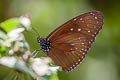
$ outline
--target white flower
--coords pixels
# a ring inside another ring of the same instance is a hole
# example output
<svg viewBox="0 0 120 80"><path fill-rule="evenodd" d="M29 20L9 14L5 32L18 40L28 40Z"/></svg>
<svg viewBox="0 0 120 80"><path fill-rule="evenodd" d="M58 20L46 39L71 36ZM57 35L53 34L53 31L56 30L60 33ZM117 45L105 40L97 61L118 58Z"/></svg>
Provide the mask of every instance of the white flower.
<svg viewBox="0 0 120 80"><path fill-rule="evenodd" d="M0 64L13 68L11 67L15 67L14 66L16 62L17 61L15 57L3 57L1 58L0 59Z"/></svg>
<svg viewBox="0 0 120 80"><path fill-rule="evenodd" d="M47 74L48 68L49 66L45 64L42 60L43 59L37 58L35 60L34 58L34 63L32 65L33 70L40 76L42 76L46 74Z"/></svg>
<svg viewBox="0 0 120 80"><path fill-rule="evenodd" d="M57 67L51 67L47 64L51 62L51 59L48 57L44 58L36 58L34 59L34 63L32 65L33 70L40 76L49 75L52 73L57 72L58 68L59 69L58 65Z"/></svg>
<svg viewBox="0 0 120 80"><path fill-rule="evenodd" d="M12 55L14 54L14 50L12 48L10 51L9 49L9 54Z"/></svg>
<svg viewBox="0 0 120 80"><path fill-rule="evenodd" d="M57 66L55 67L49 67L49 70L52 72L57 72L57 70L61 67Z"/></svg>
<svg viewBox="0 0 120 80"><path fill-rule="evenodd" d="M31 24L30 19L27 17L23 16L19 18L20 22L24 27L29 28Z"/></svg>
<svg viewBox="0 0 120 80"><path fill-rule="evenodd" d="M10 41L13 42L11 41L21 40L22 38L22 34L21 33L26 29L22 28L18 28L14 29L8 33L9 38L10 36Z"/></svg>

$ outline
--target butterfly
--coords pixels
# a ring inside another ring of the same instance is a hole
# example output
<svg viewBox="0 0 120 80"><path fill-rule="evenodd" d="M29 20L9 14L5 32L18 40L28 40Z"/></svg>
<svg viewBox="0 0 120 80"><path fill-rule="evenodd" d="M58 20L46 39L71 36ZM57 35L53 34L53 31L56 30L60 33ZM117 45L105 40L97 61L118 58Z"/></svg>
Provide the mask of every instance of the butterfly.
<svg viewBox="0 0 120 80"><path fill-rule="evenodd" d="M62 68L65 72L69 72L76 68L82 61L85 57L85 56L90 48L91 48L91 46L94 41L96 36L102 28L104 18L102 13L98 11L90 11L92 12L88 12L74 18L65 23L56 29L50 34L49 34L47 38L44 38L38 37L37 40L41 47L40 51L41 50L47 54L57 65L62 67Z"/></svg>

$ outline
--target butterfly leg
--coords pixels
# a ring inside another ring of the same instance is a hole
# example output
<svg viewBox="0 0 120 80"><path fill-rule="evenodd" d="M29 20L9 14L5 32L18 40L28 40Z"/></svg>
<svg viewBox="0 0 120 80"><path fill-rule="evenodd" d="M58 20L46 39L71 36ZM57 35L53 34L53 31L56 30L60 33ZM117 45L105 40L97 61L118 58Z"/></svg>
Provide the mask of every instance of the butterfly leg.
<svg viewBox="0 0 120 80"><path fill-rule="evenodd" d="M39 51L40 53L41 48L37 49L36 50L32 52L32 56L35 57L36 56Z"/></svg>

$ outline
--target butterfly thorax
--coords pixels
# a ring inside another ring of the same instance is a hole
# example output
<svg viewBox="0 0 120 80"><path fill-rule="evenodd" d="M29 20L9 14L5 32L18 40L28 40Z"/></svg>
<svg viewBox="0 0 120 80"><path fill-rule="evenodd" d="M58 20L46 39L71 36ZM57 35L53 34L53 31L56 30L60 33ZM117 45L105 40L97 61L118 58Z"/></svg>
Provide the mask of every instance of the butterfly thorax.
<svg viewBox="0 0 120 80"><path fill-rule="evenodd" d="M46 53L48 53L51 47L51 45L50 41L44 38L37 37L39 38L37 38L38 42L39 44L40 42L41 49Z"/></svg>

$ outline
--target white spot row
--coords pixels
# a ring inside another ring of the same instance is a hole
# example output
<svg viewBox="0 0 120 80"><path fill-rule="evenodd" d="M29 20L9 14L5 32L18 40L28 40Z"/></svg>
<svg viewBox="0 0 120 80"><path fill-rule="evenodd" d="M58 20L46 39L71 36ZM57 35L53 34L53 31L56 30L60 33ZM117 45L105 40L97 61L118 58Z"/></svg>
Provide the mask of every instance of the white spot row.
<svg viewBox="0 0 120 80"><path fill-rule="evenodd" d="M91 12L90 14L94 16L95 14Z"/></svg>
<svg viewBox="0 0 120 80"><path fill-rule="evenodd" d="M77 62L71 66L71 67L66 70L65 71L65 72L69 72L76 68L78 65L79 67L79 63L80 65L84 59L85 56L81 56L82 60L80 59L78 59L78 62ZM85 55L85 53L82 54Z"/></svg>
<svg viewBox="0 0 120 80"><path fill-rule="evenodd" d="M75 28L70 28L70 31L73 31L74 29ZM81 28L78 28L78 31L81 31Z"/></svg>
<svg viewBox="0 0 120 80"><path fill-rule="evenodd" d="M80 66L78 65L82 63L80 58L79 60L78 58L78 62L77 62L71 66L66 70L63 71L68 72L69 72L76 68L78 66ZM82 56L81 58L83 59L85 57Z"/></svg>

